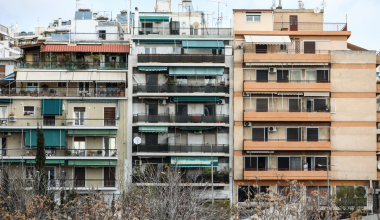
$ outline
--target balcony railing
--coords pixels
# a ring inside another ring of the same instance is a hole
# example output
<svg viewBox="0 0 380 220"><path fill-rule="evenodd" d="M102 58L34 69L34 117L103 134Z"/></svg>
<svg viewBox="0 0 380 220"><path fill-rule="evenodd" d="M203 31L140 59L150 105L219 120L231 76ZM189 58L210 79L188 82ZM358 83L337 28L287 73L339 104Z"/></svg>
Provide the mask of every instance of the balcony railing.
<svg viewBox="0 0 380 220"><path fill-rule="evenodd" d="M258 109L246 109L248 110L244 110L244 112L291 112L308 112L325 113L330 113L330 109L318 110L302 109L295 110L283 109L268 109L264 110Z"/></svg>
<svg viewBox="0 0 380 220"><path fill-rule="evenodd" d="M94 188L113 187L117 187L118 185L118 181L116 180L102 179L48 179L47 181L49 189L50 188L74 188L84 187L87 188ZM39 181L35 178L31 178L29 179L14 179L11 181L17 181L22 183L26 187L33 187L37 185Z"/></svg>
<svg viewBox="0 0 380 220"><path fill-rule="evenodd" d="M255 83L330 83L330 81L328 80L244 80L244 82Z"/></svg>
<svg viewBox="0 0 380 220"><path fill-rule="evenodd" d="M45 149L46 157L46 159L54 159L54 157L87 157L96 158L109 157L113 157L117 158L117 150L115 149L70 149L63 147L62 148L62 149L57 148L55 149ZM37 149L33 148L33 149L24 148L26 149L9 149L5 148L0 151L2 157L18 157L23 156L27 157L32 156L36 156L37 152ZM0 158L0 164L2 159L10 159L8 158Z"/></svg>
<svg viewBox="0 0 380 220"><path fill-rule="evenodd" d="M290 54L331 54L331 50L319 50L311 49L307 50L295 49L279 50L275 49L250 49L248 45L244 50L244 53L249 54L285 54L283 55Z"/></svg>
<svg viewBox="0 0 380 220"><path fill-rule="evenodd" d="M296 24L288 22L274 22L274 31L347 31L347 23L334 23L314 22L299 22Z"/></svg>
<svg viewBox="0 0 380 220"><path fill-rule="evenodd" d="M225 61L225 55L202 55L182 54L138 54L138 63L224 63Z"/></svg>
<svg viewBox="0 0 380 220"><path fill-rule="evenodd" d="M133 93L229 93L229 86L224 85L220 85L194 84L195 85L190 84L186 85L180 84L171 84L159 86L153 85L138 84L133 86Z"/></svg>
<svg viewBox="0 0 380 220"><path fill-rule="evenodd" d="M141 122L146 123L160 123L158 122L167 123L229 123L229 116L225 115L213 115L209 116L199 115L154 115L136 114L138 115L133 115L133 123Z"/></svg>
<svg viewBox="0 0 380 220"><path fill-rule="evenodd" d="M244 142L330 142L330 139L244 139Z"/></svg>
<svg viewBox="0 0 380 220"><path fill-rule="evenodd" d="M210 152L217 153L229 153L229 145L213 145L212 148L212 152L211 150L211 146L209 145L175 145L162 144L158 145L143 145L133 146L133 152L150 152L171 153L212 153Z"/></svg>
<svg viewBox="0 0 380 220"><path fill-rule="evenodd" d="M200 174L198 175L185 175L181 176L181 182L185 184L187 183L189 184L200 183L204 183L211 184L211 176L207 176ZM213 178L213 182L216 183L229 183L229 176L227 175L221 175L217 176L214 176ZM150 178L149 177L145 178L144 176L132 176L132 181L135 183L149 183Z"/></svg>
<svg viewBox="0 0 380 220"><path fill-rule="evenodd" d="M124 97L126 96L125 92L127 88L121 87L113 87L109 88L101 86L90 86L85 88L81 87L32 87L28 88L14 87L9 89L8 87L2 87L0 90L0 96L19 96L42 97Z"/></svg>
<svg viewBox="0 0 380 220"><path fill-rule="evenodd" d="M327 168L244 168L244 171L327 171ZM331 170L330 168L329 171Z"/></svg>
<svg viewBox="0 0 380 220"><path fill-rule="evenodd" d="M18 62L17 64L17 68L20 69L54 69L75 70L88 69L109 70L127 70L128 68L128 64L124 62L81 62L77 61L79 62Z"/></svg>
<svg viewBox="0 0 380 220"><path fill-rule="evenodd" d="M36 112L25 112L19 115L17 114L13 115L17 117L16 120L9 117L7 118L0 118L0 122L1 122L0 126L37 126L37 124L45 126L66 126L81 127L92 126L90 127L97 126L118 126L118 118L111 119L97 118L64 118L64 116L58 116L54 119L46 117L42 118L40 116L35 118Z"/></svg>
<svg viewBox="0 0 380 220"><path fill-rule="evenodd" d="M219 36L217 35L226 36L232 36L233 30L232 28L204 28L200 27L196 29L192 28L185 28L173 29L165 27L133 27L134 35L184 35L205 36Z"/></svg>

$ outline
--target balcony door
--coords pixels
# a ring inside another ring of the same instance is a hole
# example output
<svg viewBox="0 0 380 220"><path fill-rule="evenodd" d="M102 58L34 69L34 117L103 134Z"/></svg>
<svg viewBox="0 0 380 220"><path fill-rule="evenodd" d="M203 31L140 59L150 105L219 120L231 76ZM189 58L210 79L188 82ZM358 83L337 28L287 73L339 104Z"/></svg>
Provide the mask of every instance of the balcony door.
<svg viewBox="0 0 380 220"><path fill-rule="evenodd" d="M329 71L327 70L317 70L317 76L316 74L317 82L328 82L329 80Z"/></svg>
<svg viewBox="0 0 380 220"><path fill-rule="evenodd" d="M268 82L269 77L268 74L268 70L257 70L256 73L256 81L259 82Z"/></svg>
<svg viewBox="0 0 380 220"><path fill-rule="evenodd" d="M116 108L114 107L104 107L104 126L116 126Z"/></svg>
<svg viewBox="0 0 380 220"><path fill-rule="evenodd" d="M319 139L319 129L317 128L307 128L307 141L318 141Z"/></svg>
<svg viewBox="0 0 380 220"><path fill-rule="evenodd" d="M301 99L289 99L289 112L300 112L301 110Z"/></svg>
<svg viewBox="0 0 380 220"><path fill-rule="evenodd" d="M296 15L291 15L290 18L290 31L298 31L298 16Z"/></svg>
<svg viewBox="0 0 380 220"><path fill-rule="evenodd" d="M316 52L316 42L314 41L304 41L304 53L307 54L315 54Z"/></svg>
<svg viewBox="0 0 380 220"><path fill-rule="evenodd" d="M289 70L277 70L277 82L288 82L289 80Z"/></svg>
<svg viewBox="0 0 380 220"><path fill-rule="evenodd" d="M85 187L86 183L85 185L86 177L85 179L86 174L85 169L87 168L83 167L75 167L74 170L74 187Z"/></svg>
<svg viewBox="0 0 380 220"><path fill-rule="evenodd" d="M103 171L104 179L104 187L116 187L116 172L115 167L104 167L104 173Z"/></svg>
<svg viewBox="0 0 380 220"><path fill-rule="evenodd" d="M148 145L158 145L158 133L146 133L145 136L145 144Z"/></svg>
<svg viewBox="0 0 380 220"><path fill-rule="evenodd" d="M268 128L252 128L252 140L255 141L264 141L268 140Z"/></svg>
<svg viewBox="0 0 380 220"><path fill-rule="evenodd" d="M265 98L260 98L256 99L256 108L257 112L268 112L269 104L269 99Z"/></svg>
<svg viewBox="0 0 380 220"><path fill-rule="evenodd" d="M266 45L256 45L256 53L265 53L266 54L268 50L268 46Z"/></svg>
<svg viewBox="0 0 380 220"><path fill-rule="evenodd" d="M300 141L301 139L301 128L287 128L286 133L287 137L287 141Z"/></svg>
<svg viewBox="0 0 380 220"><path fill-rule="evenodd" d="M148 92L158 92L158 75L154 74L152 75L146 75L146 83Z"/></svg>

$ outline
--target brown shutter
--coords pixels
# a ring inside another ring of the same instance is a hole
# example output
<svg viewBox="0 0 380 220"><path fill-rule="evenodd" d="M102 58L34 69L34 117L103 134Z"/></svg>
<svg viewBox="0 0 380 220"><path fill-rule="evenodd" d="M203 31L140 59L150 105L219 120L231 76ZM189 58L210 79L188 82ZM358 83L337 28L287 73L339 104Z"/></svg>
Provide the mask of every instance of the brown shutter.
<svg viewBox="0 0 380 220"><path fill-rule="evenodd" d="M77 142L84 142L85 141L85 137L74 137L74 141Z"/></svg>
<svg viewBox="0 0 380 220"><path fill-rule="evenodd" d="M85 107L74 107L74 112L85 112Z"/></svg>
<svg viewBox="0 0 380 220"><path fill-rule="evenodd" d="M115 167L104 167L104 187L114 187L116 186L115 182L116 183L115 171Z"/></svg>
<svg viewBox="0 0 380 220"><path fill-rule="evenodd" d="M0 65L0 73L5 73L5 65Z"/></svg>
<svg viewBox="0 0 380 220"><path fill-rule="evenodd" d="M105 107L104 110L104 119L115 119L115 108L113 107Z"/></svg>
<svg viewBox="0 0 380 220"><path fill-rule="evenodd" d="M305 41L304 44L304 53L307 54L315 54L316 47L315 46L315 42L313 41Z"/></svg>
<svg viewBox="0 0 380 220"><path fill-rule="evenodd" d="M85 187L85 168L83 167L75 167L74 174L75 183L75 187Z"/></svg>
<svg viewBox="0 0 380 220"><path fill-rule="evenodd" d="M34 111L34 106L24 106L24 111Z"/></svg>

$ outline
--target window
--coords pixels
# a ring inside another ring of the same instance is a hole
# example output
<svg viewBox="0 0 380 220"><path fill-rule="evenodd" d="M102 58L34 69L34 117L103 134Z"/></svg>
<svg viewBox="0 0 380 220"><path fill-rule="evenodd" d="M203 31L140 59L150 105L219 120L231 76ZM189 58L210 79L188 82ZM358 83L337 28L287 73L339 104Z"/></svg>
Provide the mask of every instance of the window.
<svg viewBox="0 0 380 220"><path fill-rule="evenodd" d="M7 106L0 106L0 114L1 124L5 123L6 124L8 117L8 113L7 108L8 110Z"/></svg>
<svg viewBox="0 0 380 220"><path fill-rule="evenodd" d="M0 144L2 151L1 150L0 155L5 156L7 156L7 154L6 150L3 149L7 149L7 138L0 138L1 144L0 142L1 146Z"/></svg>
<svg viewBox="0 0 380 220"><path fill-rule="evenodd" d="M304 169L312 169L316 168L320 170L325 170L326 168L326 166L318 166L321 165L327 165L328 163L328 159L325 155L324 157L306 157L306 161L303 162L307 162L304 165Z"/></svg>
<svg viewBox="0 0 380 220"><path fill-rule="evenodd" d="M329 71L327 70L317 70L317 76L316 74L317 82L328 82L329 80Z"/></svg>
<svg viewBox="0 0 380 220"><path fill-rule="evenodd" d="M61 88L66 88L66 82L58 82L58 87Z"/></svg>
<svg viewBox="0 0 380 220"><path fill-rule="evenodd" d="M99 33L99 39L102 40L106 40L106 31L104 30L100 30Z"/></svg>
<svg viewBox="0 0 380 220"><path fill-rule="evenodd" d="M112 137L113 138L106 137L108 138L104 138L104 150L105 148L104 156L111 157L115 157L117 155L116 142L116 138Z"/></svg>
<svg viewBox="0 0 380 220"><path fill-rule="evenodd" d="M116 185L116 174L115 167L104 167L104 183L104 187L115 187Z"/></svg>
<svg viewBox="0 0 380 220"><path fill-rule="evenodd" d="M270 99L264 98L260 98L256 99L256 111L259 112L268 112L269 100Z"/></svg>
<svg viewBox="0 0 380 220"><path fill-rule="evenodd" d="M183 115L183 116L187 115L187 105L179 104L177 106L177 110L176 108L177 112L176 115L180 115L178 116Z"/></svg>
<svg viewBox="0 0 380 220"><path fill-rule="evenodd" d="M114 107L104 107L104 126L116 126L116 119L115 121L116 115L116 108Z"/></svg>
<svg viewBox="0 0 380 220"><path fill-rule="evenodd" d="M38 91L38 83L27 83L27 91L33 92L34 91Z"/></svg>
<svg viewBox="0 0 380 220"><path fill-rule="evenodd" d="M247 168L251 170L266 170L268 167L268 157L262 157L250 156L246 156L248 157L244 157L244 168L247 169Z"/></svg>
<svg viewBox="0 0 380 220"><path fill-rule="evenodd" d="M318 141L319 139L319 129L317 128L307 128L307 141Z"/></svg>
<svg viewBox="0 0 380 220"><path fill-rule="evenodd" d="M35 110L34 106L24 106L24 116L34 116L35 114Z"/></svg>
<svg viewBox="0 0 380 220"><path fill-rule="evenodd" d="M33 62L39 62L39 54L37 53L33 53Z"/></svg>
<svg viewBox="0 0 380 220"><path fill-rule="evenodd" d="M246 22L261 22L261 15L246 15Z"/></svg>
<svg viewBox="0 0 380 220"><path fill-rule="evenodd" d="M301 128L287 128L286 132L287 136L287 141L300 141L301 139Z"/></svg>
<svg viewBox="0 0 380 220"><path fill-rule="evenodd" d="M264 141L268 139L268 128L252 128L252 140L255 141Z"/></svg>
<svg viewBox="0 0 380 220"><path fill-rule="evenodd" d="M145 48L145 54L150 54L150 48Z"/></svg>
<svg viewBox="0 0 380 220"><path fill-rule="evenodd" d="M287 45L285 44L281 44L280 47L280 51L286 51L287 49Z"/></svg>
<svg viewBox="0 0 380 220"><path fill-rule="evenodd" d="M45 116L44 114L43 119L43 125L46 126L55 126L55 116Z"/></svg>
<svg viewBox="0 0 380 220"><path fill-rule="evenodd" d="M84 167L75 167L74 170L74 181L75 179L74 187L85 187L86 179L86 168Z"/></svg>
<svg viewBox="0 0 380 220"><path fill-rule="evenodd" d="M48 183L50 187L55 187L55 167L48 167L44 168L46 169L46 174L49 182Z"/></svg>
<svg viewBox="0 0 380 220"><path fill-rule="evenodd" d="M278 157L277 163L278 165L278 170L286 170L284 171L291 170L300 170L302 169L301 162L302 164L301 157Z"/></svg>
<svg viewBox="0 0 380 220"><path fill-rule="evenodd" d="M181 54L181 48L173 48L173 54Z"/></svg>
<svg viewBox="0 0 380 220"><path fill-rule="evenodd" d="M301 77L302 73L301 70L290 70L290 80L293 81L300 82L302 78Z"/></svg>
<svg viewBox="0 0 380 220"><path fill-rule="evenodd" d="M83 125L85 125L85 117L86 107L74 107L74 113L75 121L74 125L78 126Z"/></svg>
<svg viewBox="0 0 380 220"><path fill-rule="evenodd" d="M301 99L298 99L292 98L290 99L289 100L289 112L300 112L301 110Z"/></svg>
<svg viewBox="0 0 380 220"><path fill-rule="evenodd" d="M0 65L0 77L3 78L5 77L5 65Z"/></svg>
<svg viewBox="0 0 380 220"><path fill-rule="evenodd" d="M277 81L288 81L289 79L289 70L277 70Z"/></svg>
<svg viewBox="0 0 380 220"><path fill-rule="evenodd" d="M215 115L215 105L205 105L204 114L206 116L210 116Z"/></svg>
<svg viewBox="0 0 380 220"><path fill-rule="evenodd" d="M260 186L256 187L252 186L239 186L238 191L238 202L244 202L248 199L251 203L257 193L265 193L269 192L266 190L270 187L268 186Z"/></svg>
<svg viewBox="0 0 380 220"><path fill-rule="evenodd" d="M257 82L268 82L269 77L268 74L268 70L256 70L256 78Z"/></svg>
<svg viewBox="0 0 380 220"><path fill-rule="evenodd" d="M307 54L315 54L316 52L316 50L315 41L304 41L304 53Z"/></svg>
<svg viewBox="0 0 380 220"><path fill-rule="evenodd" d="M85 137L74 137L73 151L73 155L78 156L85 156L85 152L86 146Z"/></svg>
<svg viewBox="0 0 380 220"><path fill-rule="evenodd" d="M34 175L34 167L26 167L25 170L25 175L26 179L33 179Z"/></svg>

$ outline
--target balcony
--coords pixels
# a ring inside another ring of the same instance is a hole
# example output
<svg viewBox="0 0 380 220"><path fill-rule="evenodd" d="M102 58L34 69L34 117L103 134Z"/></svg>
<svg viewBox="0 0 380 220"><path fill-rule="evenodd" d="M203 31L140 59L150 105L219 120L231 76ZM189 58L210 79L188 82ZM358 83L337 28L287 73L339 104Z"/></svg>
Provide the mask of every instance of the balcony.
<svg viewBox="0 0 380 220"><path fill-rule="evenodd" d="M298 169L293 169L271 168L265 168L261 169L253 168L244 168L244 180L255 180L256 176L262 180L318 180L327 180L327 172L326 168L320 168ZM329 177L331 180L331 172L329 172Z"/></svg>
<svg viewBox="0 0 380 220"><path fill-rule="evenodd" d="M225 55L202 55L182 54L138 54L138 63L224 63L225 61Z"/></svg>
<svg viewBox="0 0 380 220"><path fill-rule="evenodd" d="M208 84L201 85L197 84L193 85L189 84L190 85L176 84L171 84L159 86L152 85L138 84L133 86L133 93L229 93L229 86L227 85L206 85Z"/></svg>
<svg viewBox="0 0 380 220"><path fill-rule="evenodd" d="M211 176L208 176L200 174L198 175L185 175L181 176L181 182L185 184L188 183L193 185L199 183L199 184L206 183L209 185L211 184ZM216 176L214 175L213 179L213 183L217 185L218 184L228 184L229 182L229 176L227 175L222 175ZM139 176L132 176L132 182L135 183L150 183L150 179L149 177Z"/></svg>
<svg viewBox="0 0 380 220"><path fill-rule="evenodd" d="M18 62L17 65L17 69L36 69L57 70L83 70L87 69L108 70L125 70L129 69L127 63L123 62L81 62L77 61L79 62Z"/></svg>
<svg viewBox="0 0 380 220"><path fill-rule="evenodd" d="M183 27L176 29L169 28L167 27L157 26L155 26L151 27L133 27L134 35L181 35L202 36L232 36L233 32L233 28L204 28L200 27L196 29L192 28L183 28Z"/></svg>
<svg viewBox="0 0 380 220"><path fill-rule="evenodd" d="M227 115L212 115L208 116L200 115L151 115L139 114L137 115L133 115L133 123L200 123L198 124L207 123L229 123L229 116Z"/></svg>
<svg viewBox="0 0 380 220"><path fill-rule="evenodd" d="M63 147L63 149L45 149L46 155L46 160L53 159L74 159L78 157L92 158L97 159L103 159L107 157L107 159L111 158L117 160L118 153L116 149L69 149ZM22 149L1 149L2 155L2 160L8 159L12 159L16 158L25 157L24 159L34 159L37 153L37 149L29 149L26 148Z"/></svg>
<svg viewBox="0 0 380 220"><path fill-rule="evenodd" d="M70 189L75 188L110 188L110 190L114 190L114 188L118 187L118 183L117 180L103 179L49 179L48 182L48 187L51 188L58 190L62 188ZM20 182L24 182L23 186L24 185L27 187L32 187L38 184L38 181L34 179L26 179L24 180L19 180Z"/></svg>
<svg viewBox="0 0 380 220"><path fill-rule="evenodd" d="M272 80L263 81L251 80L244 80L244 92L257 91L261 91L290 92L331 92L331 85L330 81L305 80L288 80L284 81Z"/></svg>
<svg viewBox="0 0 380 220"><path fill-rule="evenodd" d="M294 140L284 139L270 139L262 140L244 139L244 150L273 150L277 151L288 150L299 150L308 151L306 150L315 151L331 151L331 144L330 139L307 140L307 139Z"/></svg>
<svg viewBox="0 0 380 220"><path fill-rule="evenodd" d="M315 121L326 122L330 122L331 120L331 115L329 111L313 111L315 112L309 111L297 112L285 110L277 110L262 112L261 112L254 109L252 110L245 110L244 113L244 121L280 121L284 122L301 121L308 121L312 122Z"/></svg>
<svg viewBox="0 0 380 220"><path fill-rule="evenodd" d="M254 50L246 49L244 52L244 62L247 63L293 63L297 62L302 63L329 63L331 59L331 55L329 50L295 50L291 49L287 50L270 50L272 49L264 50Z"/></svg>
<svg viewBox="0 0 380 220"><path fill-rule="evenodd" d="M212 153L210 152L217 153L229 153L229 145L213 145L212 150L210 145L178 145L162 144L160 145L143 145L133 146L133 152L142 153L148 153L152 152L159 153Z"/></svg>
<svg viewBox="0 0 380 220"><path fill-rule="evenodd" d="M315 22L299 22L295 24L288 22L274 22L274 31L347 31L347 23L335 23Z"/></svg>
<svg viewBox="0 0 380 220"><path fill-rule="evenodd" d="M55 116L35 117L35 113L28 113L26 111L23 115L19 115L15 114L18 119L10 121L10 118L1 118L1 127L6 126L29 126L33 127L38 125L37 124L52 128L55 127L73 127L70 129L75 129L75 127L81 128L88 127L101 127L105 126L110 127L115 127L110 129L116 129L116 127L114 126L118 126L118 119L90 118L79 119L71 118L64 118L64 116Z"/></svg>

